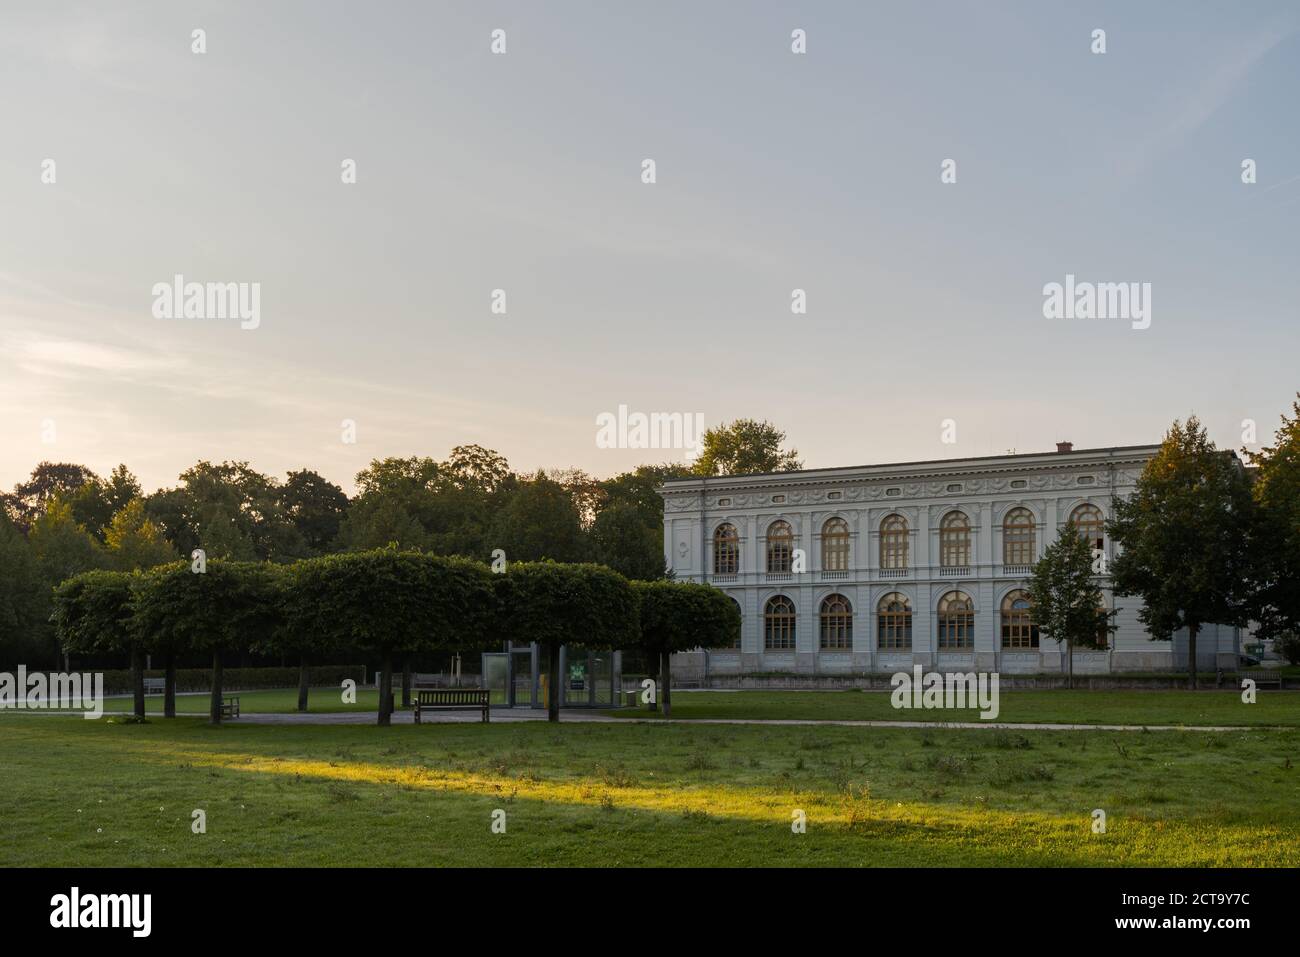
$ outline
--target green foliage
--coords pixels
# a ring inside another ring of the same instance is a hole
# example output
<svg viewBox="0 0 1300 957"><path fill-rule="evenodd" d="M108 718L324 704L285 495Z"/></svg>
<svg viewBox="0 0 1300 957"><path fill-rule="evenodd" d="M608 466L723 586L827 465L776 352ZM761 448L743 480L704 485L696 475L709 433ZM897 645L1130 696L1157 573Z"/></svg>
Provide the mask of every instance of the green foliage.
<svg viewBox="0 0 1300 957"><path fill-rule="evenodd" d="M1274 641L1274 651L1291 665L1300 665L1300 633L1289 631L1278 634Z"/></svg>
<svg viewBox="0 0 1300 957"><path fill-rule="evenodd" d="M147 569L176 560L177 554L160 529L147 516L142 498L134 498L114 515L104 534L107 558L111 565L120 570L126 571Z"/></svg>
<svg viewBox="0 0 1300 957"><path fill-rule="evenodd" d="M611 568L630 579L652 580L665 577L662 523L647 527L642 512L630 502L617 502L607 506L598 513L590 531L592 556L596 562Z"/></svg>
<svg viewBox="0 0 1300 957"><path fill-rule="evenodd" d="M35 520L28 538L34 550L41 575L48 588L80 572L104 567L107 562L102 550L93 537L75 521L70 505L62 498L56 497L50 501L46 511Z"/></svg>
<svg viewBox="0 0 1300 957"><path fill-rule="evenodd" d="M36 666L43 665L53 652L52 642L42 642L48 626L42 619L45 608L43 583L33 548L5 513L0 512L0 670L11 670L21 663Z"/></svg>
<svg viewBox="0 0 1300 957"><path fill-rule="evenodd" d="M502 548L511 562L524 562L550 560L561 562L578 562L584 560L587 551L580 512L569 489L539 472L532 480L521 482L511 494L492 526L490 548Z"/></svg>
<svg viewBox="0 0 1300 957"><path fill-rule="evenodd" d="M1180 628L1198 629L1204 623L1244 624L1246 614L1247 544L1253 506L1247 480L1238 460L1231 453L1218 451L1194 416L1183 425L1175 421L1156 455L1146 464L1133 497L1115 502L1115 516L1107 528L1122 549L1110 566L1115 593L1140 596L1146 605L1138 614L1155 639L1167 640Z"/></svg>
<svg viewBox="0 0 1300 957"><path fill-rule="evenodd" d="M115 516L133 500L141 497L143 493L138 481L124 464L119 464L105 481L93 476L78 489L67 496L74 518L81 525L97 539L102 542L106 531Z"/></svg>
<svg viewBox="0 0 1300 957"><path fill-rule="evenodd" d="M98 481L95 473L86 467L71 463L53 463L43 460L33 470L29 479L16 485L12 494L6 504L15 522L24 532L44 513L55 498L62 497L66 499L89 482Z"/></svg>
<svg viewBox="0 0 1300 957"><path fill-rule="evenodd" d="M133 586L137 576L121 571L93 570L74 576L61 583L54 591L52 618L60 645L65 653L92 654L130 652L138 643L142 648L145 636L131 630Z"/></svg>
<svg viewBox="0 0 1300 957"><path fill-rule="evenodd" d="M1258 637L1267 638L1300 632L1300 400L1292 405L1293 418L1284 417L1273 444L1254 454L1246 453L1257 470L1252 488L1256 511L1250 550L1250 578L1252 582L1251 617L1260 623Z"/></svg>
<svg viewBox="0 0 1300 957"><path fill-rule="evenodd" d="M241 651L261 645L278 625L280 610L276 592L276 567L267 564L208 559L205 573L193 573L190 563L183 561L157 567L141 575L133 594L131 628L143 645L159 651L168 650L174 653L205 653Z"/></svg>
<svg viewBox="0 0 1300 957"><path fill-rule="evenodd" d="M701 648L731 647L739 637L741 625L740 614L734 601L719 589L707 584L670 581L633 581L632 585L639 602L640 647L651 654L680 652Z"/></svg>
<svg viewBox="0 0 1300 957"><path fill-rule="evenodd" d="M300 562L286 570L281 596L283 625L273 634L282 650L320 653L337 649L357 650L385 655L410 653L439 648L482 647L490 637L496 620L492 576L485 565L460 558L441 557L393 549L331 555Z"/></svg>
<svg viewBox="0 0 1300 957"><path fill-rule="evenodd" d="M181 555L190 555L195 548L203 548L208 557L245 561L259 560L288 561L309 555L310 548L279 502L281 490L275 480L250 468L247 462L224 462L218 465L201 461L180 475L181 485L175 489L161 490L146 498L146 511Z"/></svg>
<svg viewBox="0 0 1300 957"><path fill-rule="evenodd" d="M349 503L348 497L341 488L311 470L288 472L286 482L277 490L277 500L283 514L293 526L311 554L324 554L333 547Z"/></svg>
<svg viewBox="0 0 1300 957"><path fill-rule="evenodd" d="M782 446L787 434L770 423L749 419L741 419L707 430L703 436L701 452L695 464L694 473L701 475L735 475L799 470L803 466L796 450L784 450Z"/></svg>
<svg viewBox="0 0 1300 957"><path fill-rule="evenodd" d="M1074 647L1104 647L1103 639L1116 627L1110 622L1114 614L1105 609L1103 593L1095 577L1098 572L1090 543L1082 536L1071 521L1062 529L1056 542L1047 547L1041 559L1035 564L1027 591L1033 608L1033 615L1041 634L1058 642L1069 642Z"/></svg>
<svg viewBox="0 0 1300 957"><path fill-rule="evenodd" d="M640 639L637 598L626 578L607 568L591 564L525 563L511 562L505 575L498 576L499 604L506 637L519 642L537 641L545 645L565 645L620 649L637 645Z"/></svg>

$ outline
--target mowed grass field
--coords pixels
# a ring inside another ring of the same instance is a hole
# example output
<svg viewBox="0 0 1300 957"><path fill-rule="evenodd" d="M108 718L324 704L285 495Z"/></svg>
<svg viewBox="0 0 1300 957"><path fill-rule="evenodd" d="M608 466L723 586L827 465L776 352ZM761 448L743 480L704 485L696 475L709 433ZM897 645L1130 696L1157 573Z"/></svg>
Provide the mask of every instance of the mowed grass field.
<svg viewBox="0 0 1300 957"><path fill-rule="evenodd" d="M1046 691L1008 691L1001 693L998 722L1252 727L1267 726L1300 727L1300 692L1259 692L1256 704L1243 704L1239 691ZM672 701L673 719L836 720L980 721L978 710L895 710L888 692L843 691L811 691L675 692ZM308 707L311 712L376 711L378 696L374 690L358 689L356 704L343 704L339 688L312 688ZM243 713L285 713L297 711L297 689L239 692ZM178 713L207 714L210 699L205 695L182 695L177 698ZM662 718L662 714L641 708L605 712L623 718ZM105 701L106 711L131 712L131 698L115 698ZM146 697L146 713L162 714L162 696ZM400 702L400 689L394 696Z"/></svg>
<svg viewBox="0 0 1300 957"><path fill-rule="evenodd" d="M60 716L3 714L0 725L0 866L665 865L1300 866L1300 732L1293 730L1124 732L970 730L664 723L318 726L231 724L215 729L196 717L134 724ZM192 810L206 811L207 834L191 833ZM807 833L791 833L792 812L806 813ZM1092 833L1094 808L1106 813L1106 833ZM506 834L491 833L492 815L505 811Z"/></svg>

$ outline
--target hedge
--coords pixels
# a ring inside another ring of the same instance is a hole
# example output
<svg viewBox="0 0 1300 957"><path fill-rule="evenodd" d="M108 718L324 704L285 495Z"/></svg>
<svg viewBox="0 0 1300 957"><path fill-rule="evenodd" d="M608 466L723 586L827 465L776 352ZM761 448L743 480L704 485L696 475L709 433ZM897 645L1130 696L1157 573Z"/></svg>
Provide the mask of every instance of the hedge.
<svg viewBox="0 0 1300 957"><path fill-rule="evenodd" d="M223 668L223 688L227 691L245 691L265 689L296 689L299 681L299 668L261 667L257 668ZM365 666L359 665L318 666L309 668L309 684L314 687L340 686L343 680L352 679L360 686L365 685ZM207 692L211 688L212 674L210 669L176 669L176 692ZM125 669L108 670L74 669L104 674L104 693L108 695L132 693L131 672ZM157 669L145 670L146 678L165 678L165 671Z"/></svg>

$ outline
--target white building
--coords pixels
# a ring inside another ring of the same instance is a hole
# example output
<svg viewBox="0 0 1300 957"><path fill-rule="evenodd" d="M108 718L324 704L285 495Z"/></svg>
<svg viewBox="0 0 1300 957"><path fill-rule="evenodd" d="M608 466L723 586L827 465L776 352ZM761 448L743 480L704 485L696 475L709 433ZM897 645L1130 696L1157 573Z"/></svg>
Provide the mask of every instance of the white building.
<svg viewBox="0 0 1300 957"><path fill-rule="evenodd" d="M708 650L707 670L711 675L783 672L832 674L891 673L918 665L939 670L1053 673L1063 670L1062 648L1038 631L1024 593L1031 567L1071 517L1109 563L1115 552L1103 528L1117 498L1131 494L1140 471L1159 446L1137 446L1075 451L1063 442L1056 452L679 480L663 485L665 558L679 580L712 582L738 602L743 620L739 648ZM1186 633L1169 641L1152 641L1138 619L1139 599L1116 597L1104 587L1108 607L1120 609L1106 650L1076 650L1075 673L1172 670L1186 668ZM1197 635L1198 657L1201 668L1235 668L1239 637L1236 627L1208 625Z"/></svg>

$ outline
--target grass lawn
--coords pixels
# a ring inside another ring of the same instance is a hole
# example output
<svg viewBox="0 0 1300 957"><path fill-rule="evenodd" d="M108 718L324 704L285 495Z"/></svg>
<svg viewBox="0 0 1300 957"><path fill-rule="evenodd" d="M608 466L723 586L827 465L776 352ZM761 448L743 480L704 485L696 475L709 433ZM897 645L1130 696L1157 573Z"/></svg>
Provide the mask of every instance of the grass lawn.
<svg viewBox="0 0 1300 957"><path fill-rule="evenodd" d="M1088 724L1123 724L1300 727L1300 692L1260 692L1256 704L1245 705L1237 692L1152 690L1096 691L1042 691L1008 691L1001 694L998 721ZM979 721L978 711L894 710L887 692L837 691L806 691L678 692L673 695L673 720L698 718ZM311 712L376 711L378 696L374 690L358 689L356 704L342 704L339 688L319 688L311 691L309 702ZM244 713L285 713L297 711L297 689L238 692ZM208 714L208 695L178 695L178 714ZM603 713L629 718L657 718L663 715L641 708L612 710ZM131 712L130 697L106 700L106 711ZM147 714L162 714L162 696L146 697Z"/></svg>
<svg viewBox="0 0 1300 957"><path fill-rule="evenodd" d="M394 726L209 726L194 717L126 725L71 717L5 714L0 723L0 866L65 865L853 865L1300 865L1300 734L1294 731L1203 732L1004 731L666 724L526 724ZM1091 833L1091 813L1098 807L1107 814L1106 834ZM191 810L207 813L207 834L191 834ZM807 834L790 832L794 809L807 812ZM495 808L507 813L505 835L489 830Z"/></svg>
<svg viewBox="0 0 1300 957"><path fill-rule="evenodd" d="M1256 704L1243 704L1240 692L1210 691L1130 690L1110 691L1021 690L1001 692L998 722L1092 724L1250 726L1300 727L1300 692L1258 692ZM843 691L806 691L676 692L672 697L673 720L701 718L962 721L979 721L979 711L894 709L888 692L847 690ZM625 717L662 717L641 708L606 712Z"/></svg>

